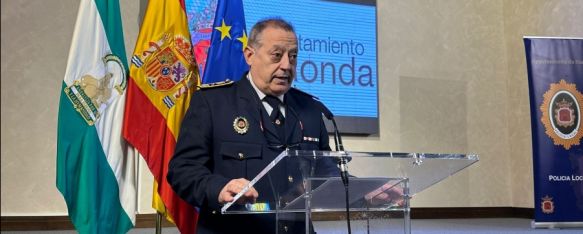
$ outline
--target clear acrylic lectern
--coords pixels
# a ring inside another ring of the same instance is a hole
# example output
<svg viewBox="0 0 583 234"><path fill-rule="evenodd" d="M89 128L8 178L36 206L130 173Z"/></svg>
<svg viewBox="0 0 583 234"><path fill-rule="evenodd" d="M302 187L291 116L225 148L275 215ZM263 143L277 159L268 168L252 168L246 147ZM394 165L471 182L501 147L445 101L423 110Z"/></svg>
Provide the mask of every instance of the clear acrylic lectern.
<svg viewBox="0 0 583 234"><path fill-rule="evenodd" d="M381 214L400 212L404 220L403 227L404 233L410 233L410 200L412 196L478 161L478 155L406 153L382 153L319 151L285 150L251 180L244 190L235 197L235 201L224 205L220 211L224 214L256 214L275 215L275 233L313 233L312 214L345 212L347 203L351 213L350 218L366 219L366 225L356 226L351 229L356 233L369 233L371 227L370 216L387 223L392 216ZM348 160L349 176L347 190L349 195L347 200L345 187L340 177L338 166L340 159ZM259 192L258 200L252 204L238 204L238 200L251 186Z"/></svg>

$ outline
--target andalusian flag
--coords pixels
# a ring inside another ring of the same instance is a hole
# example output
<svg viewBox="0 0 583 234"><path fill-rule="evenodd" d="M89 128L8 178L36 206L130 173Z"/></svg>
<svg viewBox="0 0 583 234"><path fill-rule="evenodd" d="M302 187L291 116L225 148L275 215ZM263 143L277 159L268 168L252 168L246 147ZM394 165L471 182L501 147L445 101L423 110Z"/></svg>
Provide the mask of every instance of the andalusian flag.
<svg viewBox="0 0 583 234"><path fill-rule="evenodd" d="M121 135L127 82L127 66L119 4L118 0L81 0L61 95L58 122L57 158L57 186L67 203L69 215L79 233L125 233L135 225L136 199L135 162L133 150L127 146Z"/></svg>
<svg viewBox="0 0 583 234"><path fill-rule="evenodd" d="M154 209L166 216L168 220L175 222L179 230L183 233L193 233L198 216L194 208L176 195L166 180L168 168L168 163L173 155L181 122L187 109L192 94L199 78L197 67L194 61L183 1L178 0L149 1L131 61L128 95L124 119L123 135L143 156L153 174L155 181L153 203Z"/></svg>

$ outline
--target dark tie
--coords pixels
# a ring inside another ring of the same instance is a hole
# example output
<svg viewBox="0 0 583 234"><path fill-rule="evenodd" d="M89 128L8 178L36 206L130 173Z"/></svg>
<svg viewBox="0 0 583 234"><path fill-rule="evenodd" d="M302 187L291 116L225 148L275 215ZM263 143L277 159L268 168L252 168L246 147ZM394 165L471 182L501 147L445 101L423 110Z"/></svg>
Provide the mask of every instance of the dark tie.
<svg viewBox="0 0 583 234"><path fill-rule="evenodd" d="M284 123L285 119L283 115L280 110L280 106L282 103L279 99L273 96L272 96L267 95L263 100L267 102L273 109L270 115L270 118L272 122L275 126L279 136L279 139L283 142L285 142L285 130Z"/></svg>

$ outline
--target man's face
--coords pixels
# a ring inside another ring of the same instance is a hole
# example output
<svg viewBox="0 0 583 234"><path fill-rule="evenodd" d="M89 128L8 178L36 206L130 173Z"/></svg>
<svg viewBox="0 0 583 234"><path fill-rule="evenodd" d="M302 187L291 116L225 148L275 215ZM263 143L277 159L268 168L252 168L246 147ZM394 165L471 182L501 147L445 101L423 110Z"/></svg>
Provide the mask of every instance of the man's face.
<svg viewBox="0 0 583 234"><path fill-rule="evenodd" d="M268 95L278 96L286 93L290 88L295 76L298 50L296 35L279 28L267 27L263 31L259 36L259 45L254 48L247 47L244 52L246 61L250 67L250 71L253 81L259 90Z"/></svg>

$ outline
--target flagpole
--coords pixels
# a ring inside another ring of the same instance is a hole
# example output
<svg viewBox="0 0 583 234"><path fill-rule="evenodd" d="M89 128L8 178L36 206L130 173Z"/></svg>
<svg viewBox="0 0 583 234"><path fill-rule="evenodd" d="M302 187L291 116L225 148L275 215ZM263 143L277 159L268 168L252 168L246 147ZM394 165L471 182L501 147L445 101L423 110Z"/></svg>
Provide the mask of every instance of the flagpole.
<svg viewBox="0 0 583 234"><path fill-rule="evenodd" d="M161 234L161 223L162 217L161 213L157 212L156 219L156 232L154 233L158 234Z"/></svg>
<svg viewBox="0 0 583 234"><path fill-rule="evenodd" d="M134 152L133 152L135 163L136 161L136 167L134 171L136 180L135 182L136 184L136 196L135 203L136 201L135 207L136 211L135 209L136 216L139 212L140 196L141 186L140 179L141 181L140 170L140 157L141 157L137 149L133 147L131 147ZM137 225L137 220L136 223Z"/></svg>

